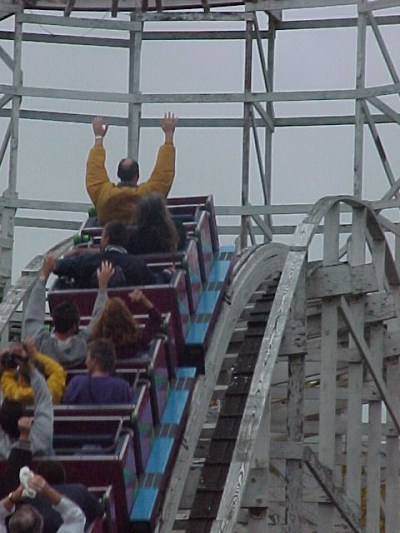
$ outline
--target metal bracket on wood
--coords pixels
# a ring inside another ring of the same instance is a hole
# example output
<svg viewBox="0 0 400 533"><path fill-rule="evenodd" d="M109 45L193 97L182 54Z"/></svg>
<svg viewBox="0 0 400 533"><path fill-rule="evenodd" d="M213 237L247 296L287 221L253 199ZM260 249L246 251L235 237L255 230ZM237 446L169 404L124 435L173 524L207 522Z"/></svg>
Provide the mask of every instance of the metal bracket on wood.
<svg viewBox="0 0 400 533"><path fill-rule="evenodd" d="M113 18L116 18L118 13L118 0L112 0L112 3L111 14Z"/></svg>
<svg viewBox="0 0 400 533"><path fill-rule="evenodd" d="M209 5L208 0L202 0L202 6L204 10L205 13L209 13L210 12L210 8Z"/></svg>
<svg viewBox="0 0 400 533"><path fill-rule="evenodd" d="M68 0L64 11L64 15L65 17L69 17L75 5L75 0Z"/></svg>

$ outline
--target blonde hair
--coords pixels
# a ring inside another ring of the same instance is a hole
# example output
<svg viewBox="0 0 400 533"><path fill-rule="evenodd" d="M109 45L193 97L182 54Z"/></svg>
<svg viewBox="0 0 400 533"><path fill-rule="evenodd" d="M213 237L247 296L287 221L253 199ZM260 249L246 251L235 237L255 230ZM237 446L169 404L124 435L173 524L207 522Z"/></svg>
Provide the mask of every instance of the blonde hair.
<svg viewBox="0 0 400 533"><path fill-rule="evenodd" d="M116 297L108 299L100 316L93 329L92 339L103 338L111 339L114 345L116 351L118 354L118 348L131 344L135 344L138 340L140 332L137 324L128 307L121 298Z"/></svg>

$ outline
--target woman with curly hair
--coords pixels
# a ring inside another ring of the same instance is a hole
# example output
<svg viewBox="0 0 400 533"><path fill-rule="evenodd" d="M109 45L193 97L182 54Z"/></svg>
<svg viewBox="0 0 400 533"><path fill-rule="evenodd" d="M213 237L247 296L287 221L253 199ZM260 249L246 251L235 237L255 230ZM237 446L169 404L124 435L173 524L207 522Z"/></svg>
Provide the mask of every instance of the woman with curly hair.
<svg viewBox="0 0 400 533"><path fill-rule="evenodd" d="M125 359L135 357L138 352L146 350L150 342L159 330L162 323L162 315L149 299L138 288L128 294L132 302L139 302L144 306L148 313L148 318L143 329L140 329L131 312L121 298L109 298L106 303L103 311L95 325L93 330L92 339L103 338L111 339L115 348L117 359Z"/></svg>
<svg viewBox="0 0 400 533"><path fill-rule="evenodd" d="M173 253L183 248L186 242L186 234L182 223L178 221L174 221L168 211L165 198L160 193L149 193L141 198L137 205L136 218L136 227L129 239L127 247L128 253L135 254L143 254L164 252L167 253Z"/></svg>

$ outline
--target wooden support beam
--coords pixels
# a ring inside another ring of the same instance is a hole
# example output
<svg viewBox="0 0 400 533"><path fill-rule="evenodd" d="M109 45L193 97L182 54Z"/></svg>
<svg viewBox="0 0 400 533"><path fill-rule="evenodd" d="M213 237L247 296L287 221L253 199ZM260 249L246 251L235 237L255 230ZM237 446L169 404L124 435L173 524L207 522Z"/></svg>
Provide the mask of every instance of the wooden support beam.
<svg viewBox="0 0 400 533"><path fill-rule="evenodd" d="M380 290L374 266L373 264L358 265L353 267L346 263L338 263L340 264L319 267L311 274L308 281L307 294L307 298L317 298L330 297L347 294L364 294Z"/></svg>
<svg viewBox="0 0 400 533"><path fill-rule="evenodd" d="M349 525L354 532L362 533L363 529L360 522L359 517L361 513L359 509L354 509L355 505L353 502L350 502L341 489L335 486L332 479L332 472L320 463L316 455L308 445L304 449L304 459L307 465L314 475L319 484L333 502L341 514L344 519Z"/></svg>
<svg viewBox="0 0 400 533"><path fill-rule="evenodd" d="M400 433L400 418L398 408L394 403L380 374L375 367L370 350L363 336L359 334L349 305L343 296L340 301L341 306L341 310L348 325L355 344L364 358L367 364L369 370L386 406L387 410L391 417L398 433Z"/></svg>

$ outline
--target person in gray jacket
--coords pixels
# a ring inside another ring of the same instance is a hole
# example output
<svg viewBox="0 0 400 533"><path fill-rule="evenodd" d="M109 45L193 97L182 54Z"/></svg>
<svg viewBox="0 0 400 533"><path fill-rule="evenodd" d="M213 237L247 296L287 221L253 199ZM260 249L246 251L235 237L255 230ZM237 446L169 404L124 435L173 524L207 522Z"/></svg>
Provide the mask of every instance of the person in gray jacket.
<svg viewBox="0 0 400 533"><path fill-rule="evenodd" d="M53 435L53 407L51 395L44 377L36 368L33 363L36 351L33 339L26 339L21 343L14 344L8 352L18 359L19 367L29 376L34 395L34 407L33 422L30 429L30 439L33 456L48 455L53 453L52 445ZM0 460L6 460L10 454L11 450L20 437L20 427L18 423L21 418L25 416L23 403L5 398L0 406ZM0 357L4 358L4 351Z"/></svg>
<svg viewBox="0 0 400 533"><path fill-rule="evenodd" d="M44 257L41 274L32 291L26 307L24 321L25 335L35 338L37 350L53 358L66 368L70 368L84 363L86 358L86 345L91 336L93 327L98 318L103 310L107 297L107 285L114 272L111 264L104 261L97 272L99 287L90 322L85 328L79 329L80 316L77 306L72 302L68 301L62 302L55 307L52 314L54 329L50 331L44 326L45 314L45 303L46 299L45 290L48 278L55 268L56 258L53 254L49 254Z"/></svg>

